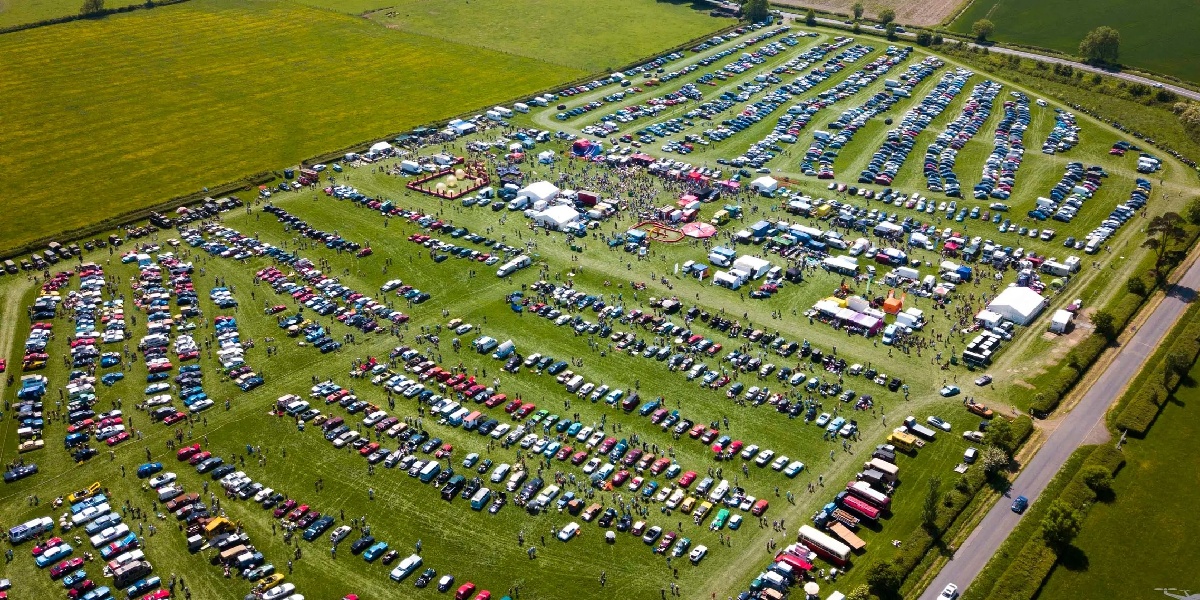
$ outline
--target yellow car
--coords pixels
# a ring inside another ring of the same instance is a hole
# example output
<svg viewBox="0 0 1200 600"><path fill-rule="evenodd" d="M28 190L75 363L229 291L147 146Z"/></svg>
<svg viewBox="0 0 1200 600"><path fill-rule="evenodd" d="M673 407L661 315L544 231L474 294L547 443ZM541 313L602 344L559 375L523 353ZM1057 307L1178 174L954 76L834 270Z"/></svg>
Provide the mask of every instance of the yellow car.
<svg viewBox="0 0 1200 600"><path fill-rule="evenodd" d="M284 575L276 573L269 576L260 581L254 588L256 592L260 593L270 589L280 584L284 579Z"/></svg>
<svg viewBox="0 0 1200 600"><path fill-rule="evenodd" d="M67 495L67 501L70 503L78 502L94 495L100 491L101 487L100 482L95 482L86 488Z"/></svg>

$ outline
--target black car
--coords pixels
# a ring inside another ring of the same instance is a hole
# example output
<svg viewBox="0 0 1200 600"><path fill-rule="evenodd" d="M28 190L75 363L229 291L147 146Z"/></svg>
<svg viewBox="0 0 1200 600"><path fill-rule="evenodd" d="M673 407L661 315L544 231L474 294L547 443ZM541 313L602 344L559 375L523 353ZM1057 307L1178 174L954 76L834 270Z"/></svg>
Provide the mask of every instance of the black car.
<svg viewBox="0 0 1200 600"><path fill-rule="evenodd" d="M606 509L600 517L598 521L598 525L603 528L610 527L617 516L616 510L610 507L611 508Z"/></svg>
<svg viewBox="0 0 1200 600"><path fill-rule="evenodd" d="M428 454L432 452L442 444L442 440L435 437L427 441L420 446L420 450L424 453Z"/></svg>
<svg viewBox="0 0 1200 600"><path fill-rule="evenodd" d="M286 498L282 493L276 492L263 500L261 505L263 509L272 509L280 502Z"/></svg>
<svg viewBox="0 0 1200 600"><path fill-rule="evenodd" d="M229 464L224 464L212 470L211 474L212 480L218 480L227 475L234 472L237 468L233 465Z"/></svg>
<svg viewBox="0 0 1200 600"><path fill-rule="evenodd" d="M426 568L415 581L415 586L418 588L425 588L432 580L436 575L436 571L432 568Z"/></svg>
<svg viewBox="0 0 1200 600"><path fill-rule="evenodd" d="M399 556L399 550L392 549L385 553L381 559L384 565L389 565L396 560Z"/></svg>
<svg viewBox="0 0 1200 600"><path fill-rule="evenodd" d="M358 555L376 542L375 537L368 535L366 535L354 541L350 546L350 550L353 555Z"/></svg>

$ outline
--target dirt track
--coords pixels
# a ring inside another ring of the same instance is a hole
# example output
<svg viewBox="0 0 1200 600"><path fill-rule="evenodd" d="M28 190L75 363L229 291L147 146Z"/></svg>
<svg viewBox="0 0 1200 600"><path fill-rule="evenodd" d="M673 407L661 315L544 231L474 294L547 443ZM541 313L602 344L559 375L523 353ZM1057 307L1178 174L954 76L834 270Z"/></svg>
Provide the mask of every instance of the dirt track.
<svg viewBox="0 0 1200 600"><path fill-rule="evenodd" d="M880 11L887 8L894 10L899 23L921 26L937 25L952 14L963 4L964 0L923 0L916 2L901 0L862 0L866 10L865 16L874 17ZM811 8L822 11L851 15L855 0L773 0L772 4L800 8Z"/></svg>

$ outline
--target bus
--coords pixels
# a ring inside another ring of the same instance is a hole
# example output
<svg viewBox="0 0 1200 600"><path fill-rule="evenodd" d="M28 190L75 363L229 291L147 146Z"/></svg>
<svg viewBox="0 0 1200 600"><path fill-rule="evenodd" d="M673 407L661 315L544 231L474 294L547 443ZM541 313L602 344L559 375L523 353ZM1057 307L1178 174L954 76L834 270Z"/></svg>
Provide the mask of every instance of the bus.
<svg viewBox="0 0 1200 600"><path fill-rule="evenodd" d="M802 525L798 533L799 541L818 555L838 566L844 566L848 560L851 550L849 546L810 526Z"/></svg>
<svg viewBox="0 0 1200 600"><path fill-rule="evenodd" d="M881 509L887 509L890 505L891 498L885 494L874 489L866 481L855 481L847 484L847 490L877 507Z"/></svg>
<svg viewBox="0 0 1200 600"><path fill-rule="evenodd" d="M9 532L9 539L11 543L16 544L33 538L39 534L52 531L54 527L54 521L49 517L41 517L29 521L11 528Z"/></svg>
<svg viewBox="0 0 1200 600"><path fill-rule="evenodd" d="M893 431L888 438L888 443L905 452L910 452L915 448L918 441L916 437L906 432L898 431Z"/></svg>

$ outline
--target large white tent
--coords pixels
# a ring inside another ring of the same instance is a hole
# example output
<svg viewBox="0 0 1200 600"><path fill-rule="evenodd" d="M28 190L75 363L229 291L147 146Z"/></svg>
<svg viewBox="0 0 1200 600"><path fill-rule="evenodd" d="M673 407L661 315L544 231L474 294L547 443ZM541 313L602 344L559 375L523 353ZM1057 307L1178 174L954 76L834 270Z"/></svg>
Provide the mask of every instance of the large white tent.
<svg viewBox="0 0 1200 600"><path fill-rule="evenodd" d="M778 187L778 181L768 176L763 176L754 180L750 185L751 189L758 192L774 192Z"/></svg>
<svg viewBox="0 0 1200 600"><path fill-rule="evenodd" d="M540 226L556 230L560 230L574 222L579 218L580 213L568 205L556 205L534 215L534 221Z"/></svg>
<svg viewBox="0 0 1200 600"><path fill-rule="evenodd" d="M1005 289L987 306L988 310L998 314L1019 325L1027 325L1035 319L1047 306L1048 300L1030 288L1026 287L1013 286Z"/></svg>
<svg viewBox="0 0 1200 600"><path fill-rule="evenodd" d="M547 201L553 200L560 192L559 188L547 181L538 181L518 191L519 195L523 195L529 197L530 201L534 203L540 200Z"/></svg>

